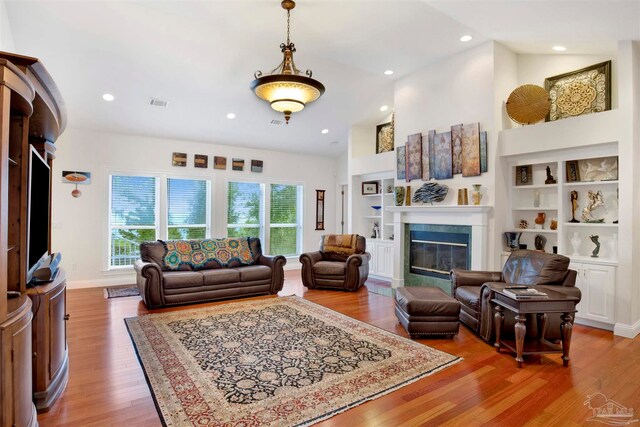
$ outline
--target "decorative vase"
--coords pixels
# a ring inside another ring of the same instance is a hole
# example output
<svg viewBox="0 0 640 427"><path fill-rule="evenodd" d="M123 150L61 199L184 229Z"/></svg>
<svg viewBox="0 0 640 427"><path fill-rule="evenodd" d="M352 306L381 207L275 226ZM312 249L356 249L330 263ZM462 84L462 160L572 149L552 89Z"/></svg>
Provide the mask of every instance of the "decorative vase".
<svg viewBox="0 0 640 427"><path fill-rule="evenodd" d="M582 239L578 233L579 232L574 232L571 238L570 237L570 242L573 250L572 257L580 257L579 250L582 243Z"/></svg>
<svg viewBox="0 0 640 427"><path fill-rule="evenodd" d="M403 205L405 198L405 187L401 186L396 186L394 191L395 195L395 205L398 206L403 206Z"/></svg>
<svg viewBox="0 0 640 427"><path fill-rule="evenodd" d="M519 241L521 234L520 232L504 232L506 246L508 247L510 251L514 251L518 249L519 247Z"/></svg>
<svg viewBox="0 0 640 427"><path fill-rule="evenodd" d="M540 229L544 229L544 224L546 220L546 213L542 212L538 212L537 216L534 221L536 225L536 228Z"/></svg>
<svg viewBox="0 0 640 427"><path fill-rule="evenodd" d="M411 206L411 186L407 185L406 187L405 202L405 206Z"/></svg>
<svg viewBox="0 0 640 427"><path fill-rule="evenodd" d="M534 195L533 206L537 208L538 207L540 206L540 192L537 190L535 190Z"/></svg>
<svg viewBox="0 0 640 427"><path fill-rule="evenodd" d="M609 258L613 259L617 259L618 251L618 234L614 233L612 237L608 242L609 250Z"/></svg>
<svg viewBox="0 0 640 427"><path fill-rule="evenodd" d="M481 199L482 199L481 186L480 184L473 184L472 199L474 205L480 205Z"/></svg>

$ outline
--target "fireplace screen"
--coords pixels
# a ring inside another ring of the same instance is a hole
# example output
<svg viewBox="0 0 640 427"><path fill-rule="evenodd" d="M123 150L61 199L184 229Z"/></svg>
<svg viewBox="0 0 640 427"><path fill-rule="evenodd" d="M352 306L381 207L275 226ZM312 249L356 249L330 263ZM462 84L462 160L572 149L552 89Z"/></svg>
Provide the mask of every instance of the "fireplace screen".
<svg viewBox="0 0 640 427"><path fill-rule="evenodd" d="M449 272L455 268L469 269L470 263L470 236L465 233L433 232L420 231L410 231L410 272L416 274L435 277L445 279L449 279Z"/></svg>

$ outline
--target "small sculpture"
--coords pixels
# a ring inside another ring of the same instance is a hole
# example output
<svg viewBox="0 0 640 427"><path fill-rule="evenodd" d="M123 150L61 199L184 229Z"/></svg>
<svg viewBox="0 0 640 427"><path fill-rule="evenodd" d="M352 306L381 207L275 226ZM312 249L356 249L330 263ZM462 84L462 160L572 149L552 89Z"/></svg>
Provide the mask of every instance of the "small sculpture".
<svg viewBox="0 0 640 427"><path fill-rule="evenodd" d="M379 224L378 222L374 222L373 225L372 233L371 237L372 239L376 239L379 238Z"/></svg>
<svg viewBox="0 0 640 427"><path fill-rule="evenodd" d="M506 232L504 233L506 245L509 249L510 251L514 251L518 249L519 249L519 241L521 234L520 232Z"/></svg>
<svg viewBox="0 0 640 427"><path fill-rule="evenodd" d="M432 204L435 202L442 202L445 198L448 192L448 188L446 185L442 185L435 182L429 182L422 185L423 186L414 192L413 198L413 202L431 203Z"/></svg>
<svg viewBox="0 0 640 427"><path fill-rule="evenodd" d="M521 219L519 224L519 228L522 229L527 229L529 228L529 224L527 220L525 219Z"/></svg>
<svg viewBox="0 0 640 427"><path fill-rule="evenodd" d="M593 251L591 255L591 257L597 258L599 253L600 247L599 236L597 235L591 235L589 236L591 240L596 246Z"/></svg>
<svg viewBox="0 0 640 427"><path fill-rule="evenodd" d="M544 252L544 250L547 240L543 235L539 234L537 234L534 239L534 243L536 250Z"/></svg>
<svg viewBox="0 0 640 427"><path fill-rule="evenodd" d="M583 210L581 218L584 222L591 223L600 223L604 222L604 218L596 219L592 212L599 208L604 206L603 196L601 190L595 191L588 190L588 197L589 199L588 204Z"/></svg>
<svg viewBox="0 0 640 427"><path fill-rule="evenodd" d="M538 212L537 216L534 221L536 225L536 227L534 228L540 229L544 229L544 224L546 220L546 213L542 212Z"/></svg>
<svg viewBox="0 0 640 427"><path fill-rule="evenodd" d="M577 204L578 196L578 192L574 190L570 192L570 197L572 208L572 218L569 222L573 223L577 223L581 222L577 220L575 218L575 213L578 207L578 202Z"/></svg>
<svg viewBox="0 0 640 427"><path fill-rule="evenodd" d="M558 224L556 219L551 219L550 224L550 229L553 230L557 230L557 226Z"/></svg>
<svg viewBox="0 0 640 427"><path fill-rule="evenodd" d="M551 171L549 166L547 166L546 169L546 176L545 184L556 184L557 182L551 174Z"/></svg>

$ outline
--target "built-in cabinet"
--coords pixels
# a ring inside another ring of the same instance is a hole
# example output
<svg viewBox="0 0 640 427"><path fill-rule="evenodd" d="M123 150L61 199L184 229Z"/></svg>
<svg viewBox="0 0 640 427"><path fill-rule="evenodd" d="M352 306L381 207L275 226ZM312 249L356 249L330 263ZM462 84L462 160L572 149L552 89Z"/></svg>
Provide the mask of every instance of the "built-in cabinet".
<svg viewBox="0 0 640 427"><path fill-rule="evenodd" d="M67 367L65 287L64 273L57 280L55 293L49 294L45 285L31 288L28 279L29 204L33 202L29 196L30 174L30 151L34 148L51 169L55 149L54 142L64 129L66 122L63 102L54 82L41 63L34 58L0 52L0 339L2 346L0 353L0 427L37 425L34 402L41 391L47 395L46 406L39 405L38 410L47 410L67 383ZM51 222L50 215L50 192L44 191L44 197L48 197L49 212L44 217L48 224L39 230L48 230L42 239L50 242L47 249L51 254L50 239ZM50 380L46 389L40 390L39 379L45 371ZM53 393L55 384L62 385ZM49 189L52 178L49 171Z"/></svg>
<svg viewBox="0 0 640 427"><path fill-rule="evenodd" d="M370 275L377 276L377 277L391 279L393 275L394 245L394 241L384 241L368 240L367 245L367 251L371 253L370 271Z"/></svg>
<svg viewBox="0 0 640 427"><path fill-rule="evenodd" d="M566 150L547 156L541 154L517 156L508 159L509 171L509 200L510 212L505 231L521 233L520 243L528 249L536 249L536 241L544 241L544 252L556 252L571 258L571 268L578 272L576 284L582 291L582 299L576 315L576 322L609 329L615 324L615 305L616 271L618 263L618 211L617 144L609 143L594 147ZM587 221L581 216L595 194L602 206L593 211L598 222ZM509 255L506 239L503 244L502 262L503 266Z"/></svg>

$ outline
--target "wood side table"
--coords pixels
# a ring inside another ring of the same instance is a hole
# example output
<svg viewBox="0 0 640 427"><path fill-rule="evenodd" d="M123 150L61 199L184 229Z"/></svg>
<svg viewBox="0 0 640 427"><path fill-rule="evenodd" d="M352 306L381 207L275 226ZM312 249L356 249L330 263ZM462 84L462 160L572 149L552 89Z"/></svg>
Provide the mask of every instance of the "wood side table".
<svg viewBox="0 0 640 427"><path fill-rule="evenodd" d="M568 366L570 358L569 354L572 331L572 321L579 298L549 289L549 287L540 288L541 291L547 294L546 298L536 298L516 299L504 293L504 288L509 285L495 283L489 286L494 293L494 297L491 301L495 306L496 312L494 316L496 335L495 346L498 353L502 346L516 353L515 361L521 369L524 355L555 353L562 353L563 365ZM547 313L561 313L561 344L554 344L544 339L544 334L546 327ZM515 340L501 340L500 336L505 309L509 310L515 314L516 323L514 327ZM535 314L537 319L538 337L534 339L526 339L526 314Z"/></svg>

